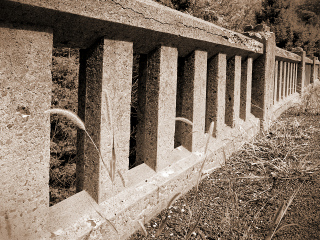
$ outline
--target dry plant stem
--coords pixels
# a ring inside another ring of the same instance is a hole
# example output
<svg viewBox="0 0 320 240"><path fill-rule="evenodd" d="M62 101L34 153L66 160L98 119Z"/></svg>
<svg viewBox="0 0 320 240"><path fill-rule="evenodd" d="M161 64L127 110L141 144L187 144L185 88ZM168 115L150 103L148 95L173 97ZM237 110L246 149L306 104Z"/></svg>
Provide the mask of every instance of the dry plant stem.
<svg viewBox="0 0 320 240"><path fill-rule="evenodd" d="M148 235L146 228L145 228L143 223L142 223L141 219L139 220L138 221L138 222L142 230L145 237L149 236Z"/></svg>
<svg viewBox="0 0 320 240"><path fill-rule="evenodd" d="M157 231L155 235L155 237L159 237L165 226L168 219L168 212L165 218L161 223L158 230ZM173 203L178 199L181 194L181 192L177 193L170 199L170 200L167 205L167 208L171 208L169 207L172 206Z"/></svg>
<svg viewBox="0 0 320 240"><path fill-rule="evenodd" d="M192 234L195 230L200 220L201 216L201 210L200 208L200 213L196 222L193 226L194 227L190 228L186 236L185 240L188 240L190 238Z"/></svg>
<svg viewBox="0 0 320 240"><path fill-rule="evenodd" d="M108 169L106 164L99 150L93 140L89 134L86 130L84 130L87 135L95 147L97 151L98 152L100 157L102 161L104 166L108 172L111 180L112 181L111 175L109 169Z"/></svg>
<svg viewBox="0 0 320 240"><path fill-rule="evenodd" d="M193 123L189 120L183 117L176 117L175 119L176 121L180 121L192 126L193 126Z"/></svg>
<svg viewBox="0 0 320 240"><path fill-rule="evenodd" d="M285 201L284 201L279 209L276 213L274 217L273 223L273 227L275 225L273 232L271 228L265 240L271 240L275 233L279 231L278 230L282 229L284 227L282 227L278 229L279 226L281 221L286 213L293 200L297 194L304 182L301 182L299 186L294 192L291 196L287 204L285 204ZM297 225L295 224L288 224L291 225Z"/></svg>
<svg viewBox="0 0 320 240"><path fill-rule="evenodd" d="M203 161L202 162L201 167L199 171L199 175L197 179L196 189L196 193L197 193L199 189L199 185L201 178L203 169L207 159L208 148L211 136L212 136L214 127L214 122L211 122L208 133L206 143L204 154L205 156ZM195 195L192 202L192 210L194 207L196 195L195 193ZM192 216L192 212L190 209L191 215L190 213L190 218L188 224L189 227L190 223Z"/></svg>
<svg viewBox="0 0 320 240"><path fill-rule="evenodd" d="M214 122L211 122L208 133L207 140L206 139L205 153L204 151L205 156L200 169L198 178L197 180L196 191L198 191L199 181L200 183L202 173L205 163L207 159L207 155L208 147L210 140L211 137L213 133L214 126Z"/></svg>
<svg viewBox="0 0 320 240"><path fill-rule="evenodd" d="M98 208L101 206L97 205L97 206L94 205L89 201L90 204L100 216L101 217L109 224L116 233L118 237L119 240L120 240L120 236L119 233L111 221L107 219L107 218L103 213L101 209Z"/></svg>
<svg viewBox="0 0 320 240"><path fill-rule="evenodd" d="M112 158L110 162L110 171L108 171L110 176L112 183L114 182L116 169L116 158L115 147L114 130L113 117L111 105L108 92L105 90L103 90L108 108L107 107L108 119L110 123L112 134L113 139L112 140Z"/></svg>
<svg viewBox="0 0 320 240"><path fill-rule="evenodd" d="M45 111L45 113L56 114L64 116L70 120L78 127L82 130L84 130L87 135L97 151L98 152L103 164L108 172L111 180L113 182L111 175L111 173L107 167L107 166L101 154L101 153L94 142L90 135L86 130L85 126L82 120L74 113L68 110L56 108Z"/></svg>

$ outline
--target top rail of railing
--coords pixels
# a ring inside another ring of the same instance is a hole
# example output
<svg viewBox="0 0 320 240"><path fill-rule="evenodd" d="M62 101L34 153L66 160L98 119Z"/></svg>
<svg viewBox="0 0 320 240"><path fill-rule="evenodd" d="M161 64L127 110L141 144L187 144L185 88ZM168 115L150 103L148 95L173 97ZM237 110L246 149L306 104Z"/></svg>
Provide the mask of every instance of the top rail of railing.
<svg viewBox="0 0 320 240"><path fill-rule="evenodd" d="M177 47L181 56L186 55L196 48L207 51L209 56L215 54L222 49L226 53L242 55L246 55L250 54L253 56L263 54L263 44L251 38L189 15L169 8L149 0L79 0L75 1L67 0L0 0L0 21L15 23L21 23L39 26L49 27L53 29L55 46L62 46L82 48L86 48L99 38L105 35L107 38L134 42L135 50L141 53L147 53L156 45L162 44ZM215 49L214 45L219 46Z"/></svg>
<svg viewBox="0 0 320 240"><path fill-rule="evenodd" d="M287 60L297 62L301 61L301 56L299 56L299 55L286 50L282 49L278 47L276 47L275 50L275 55L277 60L282 60L286 61Z"/></svg>

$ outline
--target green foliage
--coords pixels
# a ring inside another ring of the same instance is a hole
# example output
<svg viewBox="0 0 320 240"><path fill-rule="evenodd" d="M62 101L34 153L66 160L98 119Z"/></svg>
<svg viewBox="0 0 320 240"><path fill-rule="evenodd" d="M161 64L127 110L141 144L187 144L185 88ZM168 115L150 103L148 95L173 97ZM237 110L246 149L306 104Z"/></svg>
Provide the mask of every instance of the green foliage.
<svg viewBox="0 0 320 240"><path fill-rule="evenodd" d="M320 82L317 78L314 83L307 86L304 90L301 97L302 102L301 103L301 112L307 112L312 113L317 115L320 114L320 100L319 102L320 94Z"/></svg>

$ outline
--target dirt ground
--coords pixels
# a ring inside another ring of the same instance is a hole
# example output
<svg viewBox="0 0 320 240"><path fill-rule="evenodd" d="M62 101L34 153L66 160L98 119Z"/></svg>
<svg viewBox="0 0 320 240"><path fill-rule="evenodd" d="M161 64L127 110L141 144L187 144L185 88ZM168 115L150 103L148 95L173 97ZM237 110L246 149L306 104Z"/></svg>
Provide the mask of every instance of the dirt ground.
<svg viewBox="0 0 320 240"><path fill-rule="evenodd" d="M198 193L194 188L184 196L177 200L174 205L162 212L145 225L146 233L141 229L131 236L129 240L142 239L254 239L266 239L267 234L279 229L271 239L320 239L320 180L319 176L320 138L320 118L319 114L303 113L298 109L292 108L281 116L269 131L260 135L250 143L244 145L241 150L233 154L224 166L205 178L200 184ZM274 223L280 218L274 215L282 210L288 207L279 224ZM164 227L159 236L155 236L161 224L167 216Z"/></svg>

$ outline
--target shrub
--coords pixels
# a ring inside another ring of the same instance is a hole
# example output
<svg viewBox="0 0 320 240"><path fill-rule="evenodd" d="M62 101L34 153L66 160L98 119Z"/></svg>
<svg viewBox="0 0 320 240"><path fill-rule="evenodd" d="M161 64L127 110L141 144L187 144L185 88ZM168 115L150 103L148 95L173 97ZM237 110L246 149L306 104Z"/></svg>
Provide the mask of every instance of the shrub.
<svg viewBox="0 0 320 240"><path fill-rule="evenodd" d="M320 103L319 99L320 95L320 83L319 79L316 79L314 83L307 86L303 91L301 99L301 105L300 107L303 112L307 112L315 114L319 114L320 112Z"/></svg>

